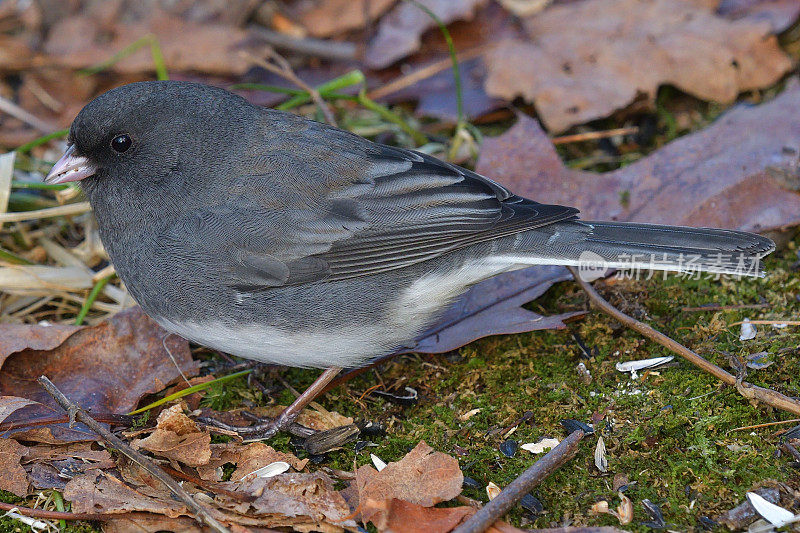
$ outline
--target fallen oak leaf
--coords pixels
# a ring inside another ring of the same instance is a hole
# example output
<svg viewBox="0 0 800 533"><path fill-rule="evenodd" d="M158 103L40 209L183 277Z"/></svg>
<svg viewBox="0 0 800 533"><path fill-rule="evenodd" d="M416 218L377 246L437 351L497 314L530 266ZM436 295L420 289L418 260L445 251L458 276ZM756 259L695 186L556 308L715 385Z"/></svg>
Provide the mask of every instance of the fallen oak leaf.
<svg viewBox="0 0 800 533"><path fill-rule="evenodd" d="M361 501L360 515L364 521L381 521L383 512L382 501L397 499L426 507L455 498L462 492L463 475L456 459L446 454L435 451L422 440L417 446L397 462L391 462L379 472L370 465L364 465L357 469L355 479L348 490L347 495L355 498L351 503L358 507Z"/></svg>
<svg viewBox="0 0 800 533"><path fill-rule="evenodd" d="M28 488L29 484L27 474L25 470L20 463L23 457L27 454L28 448L19 443L14 440L2 438L0 441L0 457L2 457L2 468L0 468L0 490L8 491L18 496L23 497L27 496Z"/></svg>
<svg viewBox="0 0 800 533"><path fill-rule="evenodd" d="M386 67L419 49L422 35L426 30L437 27L436 21L420 7L411 2L401 2L382 18L376 36L368 43L365 55L365 62L371 68L378 69ZM431 11L445 24L458 20L468 20L472 18L476 9L485 4L487 0L419 0L419 3Z"/></svg>
<svg viewBox="0 0 800 533"><path fill-rule="evenodd" d="M342 415L336 412L324 410L316 404L312 403L309 408L304 409L300 414L296 420L297 424L319 431L323 431L333 429L339 427L353 424L353 418ZM280 405L272 405L267 407L255 410L256 413L262 416L275 417L281 414L286 408L286 406Z"/></svg>
<svg viewBox="0 0 800 533"><path fill-rule="evenodd" d="M202 480L218 482L222 480L221 467L226 464L231 463L237 467L230 477L230 481L238 481L250 473L274 462L284 461L291 465L295 470L302 471L310 459L299 460L294 454L279 452L261 442L256 442L243 445L236 442L227 442L229 443L211 445L211 457L207 464L197 467L198 474Z"/></svg>
<svg viewBox="0 0 800 533"><path fill-rule="evenodd" d="M221 486L234 491L255 496L253 501L245 502L231 499L224 495L217 496L217 501L223 508L236 513L252 515L269 524L269 527L284 527L315 523L319 529L311 528L315 531L340 531L343 526L356 527L355 521L348 517L351 513L347 503L340 493L333 489L333 481L321 472L313 473L287 473L267 478L256 478L243 481L222 483Z"/></svg>
<svg viewBox="0 0 800 533"><path fill-rule="evenodd" d="M731 21L715 14L708 2L663 0L594 0L554 6L524 21L530 40L508 40L500 43L485 56L489 71L486 80L487 93L510 101L519 95L533 103L543 122L551 132L558 133L572 126L607 116L643 95L652 103L659 85L670 84L701 99L723 103L732 103L739 93L772 85L791 69L791 60L780 48L768 24L745 19Z"/></svg>
<svg viewBox="0 0 800 533"><path fill-rule="evenodd" d="M367 24L367 8L369 20L375 20L392 7L396 0L326 0L321 2L297 2L288 6L290 12L311 35L318 38L329 37L345 32L362 28Z"/></svg>
<svg viewBox="0 0 800 533"><path fill-rule="evenodd" d="M129 486L109 473L98 470L91 470L70 479L63 492L63 497L72 503L72 512L113 513L117 514L133 511L144 511L161 514L171 517L177 517L188 513L185 505L172 499L169 492L163 490L162 497L158 498L144 494Z"/></svg>
<svg viewBox="0 0 800 533"><path fill-rule="evenodd" d="M26 406L37 403L27 399L14 396L0 396L0 423L4 421L10 414Z"/></svg>
<svg viewBox="0 0 800 533"><path fill-rule="evenodd" d="M90 442L77 442L68 444L50 445L42 444L30 447L24 458L23 463L38 463L58 461L69 459L77 459L87 463L108 461L113 458L107 449L93 449L96 445Z"/></svg>
<svg viewBox="0 0 800 533"><path fill-rule="evenodd" d="M243 75L250 67L249 61L240 54L240 50L247 50L259 56L268 49L267 45L247 41L247 31L232 26L213 23L199 23L176 16L158 9L150 9L143 13L138 13L139 19L123 22L117 15L105 13L101 14L92 12L66 17L52 27L44 47L43 63L64 68L77 69L91 68L101 64L147 35L153 35L160 47L166 68L171 72L198 72L220 75ZM108 67L111 71L128 74L139 74L152 72L156 69L149 47L145 46ZM81 39L76 39L75 35L81 35Z"/></svg>
<svg viewBox="0 0 800 533"><path fill-rule="evenodd" d="M27 348L18 342L14 345L18 351L5 354L0 371L0 394L10 394L39 402L18 410L7 417L6 422L31 422L52 418L54 400L36 384L36 378L46 374L80 406L101 413L125 413L131 411L143 396L160 391L167 384L181 378L181 373L191 376L197 373L200 364L192 360L187 341L175 335L170 335L142 312L140 308L135 307L116 314L108 320L94 326L81 328L69 334L58 344L51 348ZM83 440L95 440L94 436L78 425L74 431L62 426L38 427L28 431L42 439ZM5 338L7 331L38 341L49 327L30 325L24 329L3 323L0 327L0 338ZM33 346L53 346L59 337Z"/></svg>
<svg viewBox="0 0 800 533"><path fill-rule="evenodd" d="M427 507L396 499L375 502L371 501L367 504L381 510L376 516L377 522L373 522L379 531L410 533L447 533L452 531L468 517L476 512L475 507L465 506L443 508ZM487 533L520 533L524 530L518 529L505 522L500 519L486 530Z"/></svg>
<svg viewBox="0 0 800 533"><path fill-rule="evenodd" d="M576 206L584 219L637 221L654 223L727 228L760 232L778 230L800 224L800 184L793 180L800 162L800 123L792 119L800 110L800 87L796 86L787 89L773 100L757 106L738 105L721 116L707 128L674 141L646 157L619 170L603 173L586 172L566 168L539 124L527 115L520 115L516 124L501 136L485 139L477 164L477 172L490 175L522 196L541 202ZM759 135L740 135L745 131L760 131Z"/></svg>
<svg viewBox="0 0 800 533"><path fill-rule="evenodd" d="M147 438L134 440L130 445L135 449L143 449L162 457L195 467L207 464L211 457L211 451L210 444L211 436L208 431L201 431L196 424L183 413L181 404L176 404L163 411L159 414L156 428Z"/></svg>
<svg viewBox="0 0 800 533"><path fill-rule="evenodd" d="M132 512L126 514L109 516L103 523L102 529L104 533L155 533L168 531L175 533L203 533L197 521L189 517L180 517L172 518L161 515L143 512Z"/></svg>
<svg viewBox="0 0 800 533"><path fill-rule="evenodd" d="M67 340L74 333L82 329L80 326L66 325L38 325L7 323L0 325L0 368L8 357L15 353L27 350L51 350L57 347Z"/></svg>

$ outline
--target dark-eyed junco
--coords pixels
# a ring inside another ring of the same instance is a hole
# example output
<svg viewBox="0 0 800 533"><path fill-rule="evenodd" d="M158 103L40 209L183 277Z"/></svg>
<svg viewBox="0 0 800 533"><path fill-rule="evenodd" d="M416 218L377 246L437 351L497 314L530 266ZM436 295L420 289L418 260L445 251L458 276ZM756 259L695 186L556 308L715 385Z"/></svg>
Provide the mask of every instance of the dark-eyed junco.
<svg viewBox="0 0 800 533"><path fill-rule="evenodd" d="M759 274L758 260L775 248L769 239L745 232L626 223L578 221L576 209L524 199L490 179L422 153L373 143L353 134L291 114L260 108L227 91L195 83L155 81L130 84L107 92L88 104L75 119L69 132L69 148L46 178L51 184L79 180L97 216L101 237L121 279L143 309L166 329L194 341L239 356L283 365L326 368L359 366L406 343L433 323L450 302L473 284L500 273L537 264L574 264L603 260L607 266Z"/></svg>

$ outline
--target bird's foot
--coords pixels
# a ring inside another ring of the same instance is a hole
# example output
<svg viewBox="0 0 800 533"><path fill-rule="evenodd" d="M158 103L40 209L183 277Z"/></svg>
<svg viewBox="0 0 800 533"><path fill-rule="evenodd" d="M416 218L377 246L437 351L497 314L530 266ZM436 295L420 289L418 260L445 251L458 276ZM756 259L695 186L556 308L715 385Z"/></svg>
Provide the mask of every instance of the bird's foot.
<svg viewBox="0 0 800 533"><path fill-rule="evenodd" d="M238 434L243 440L248 441L269 439L281 431L286 431L295 435L303 437L308 437L316 432L313 429L294 423L299 413L289 413L285 410L279 416L274 418L264 417L259 417L251 413L243 412L242 415L256 423L249 426L237 426L225 423L212 417L202 417L198 419L202 423Z"/></svg>
<svg viewBox="0 0 800 533"><path fill-rule="evenodd" d="M325 388L341 371L341 367L331 367L323 372L321 376L287 408L277 418L261 418L251 414L244 415L257 423L250 426L233 426L209 417L200 418L201 422L238 434L245 440L261 440L270 438L280 431L288 431L293 434L303 437L308 437L316 433L315 431L295 423L301 411L322 392Z"/></svg>

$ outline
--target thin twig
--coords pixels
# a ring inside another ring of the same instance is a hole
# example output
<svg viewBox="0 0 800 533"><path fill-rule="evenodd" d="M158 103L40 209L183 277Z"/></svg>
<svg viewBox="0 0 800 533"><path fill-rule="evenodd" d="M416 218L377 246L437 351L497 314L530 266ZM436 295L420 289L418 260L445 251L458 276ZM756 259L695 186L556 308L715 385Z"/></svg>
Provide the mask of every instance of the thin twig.
<svg viewBox="0 0 800 533"><path fill-rule="evenodd" d="M378 100L386 96L400 91L421 81L431 77L453 66L452 58L440 60L410 73L402 76L380 87L368 92L369 99ZM460 52L456 56L459 62L464 62L479 56L483 54L488 47L484 45Z"/></svg>
<svg viewBox="0 0 800 533"><path fill-rule="evenodd" d="M783 442L783 447L794 457L796 461L800 462L800 451L799 451L789 442Z"/></svg>
<svg viewBox="0 0 800 533"><path fill-rule="evenodd" d="M69 423L69 417L65 415L60 416L56 415L37 418L33 420L6 421L0 422L0 432L4 433L36 427L49 425ZM95 420L100 422L122 427L130 427L142 417L108 413L98 413L94 415Z"/></svg>
<svg viewBox="0 0 800 533"><path fill-rule="evenodd" d="M274 64L246 52L241 53L254 64L282 77L287 80L296 85L308 93L322 113L327 123L334 126L338 126L331 109L321 96L318 91L297 76L291 66L285 58L273 50L269 50L269 57L274 63Z"/></svg>
<svg viewBox="0 0 800 533"><path fill-rule="evenodd" d="M680 310L687 312L719 311L724 310L751 309L761 309L770 307L770 304L766 303L761 303L757 304L748 304L726 305L711 305L692 307L690 306L684 307Z"/></svg>
<svg viewBox="0 0 800 533"><path fill-rule="evenodd" d="M27 124L44 133L49 133L55 130L57 126L38 118L9 100L8 100L0 96L0 112L3 112Z"/></svg>
<svg viewBox="0 0 800 533"><path fill-rule="evenodd" d="M278 49L290 51L299 54L321 59L326 59L338 61L351 61L356 59L357 53L357 46L349 42L310 38L297 38L252 24L247 30L259 39Z"/></svg>
<svg viewBox="0 0 800 533"><path fill-rule="evenodd" d="M37 380L40 384L70 416L71 426L77 420L83 423L111 444L116 449L160 481L194 513L197 520L202 524L204 523L214 530L220 533L229 533L228 529L210 515L208 511L194 500L191 495L183 489L181 485L166 474L148 458L131 447L96 421L78 406L70 401L46 376L42 376Z"/></svg>
<svg viewBox="0 0 800 533"><path fill-rule="evenodd" d="M728 431L729 432L740 431L744 430L757 429L778 425L782 425L792 423L796 423L800 422L800 419L790 419L788 420L771 422L753 425L734 428Z"/></svg>
<svg viewBox="0 0 800 533"><path fill-rule="evenodd" d="M551 141L554 145L558 145L584 141L591 140L597 140L622 135L630 135L638 133L639 128L635 126L631 127L625 127L602 131L594 131L556 137L552 138Z"/></svg>
<svg viewBox="0 0 800 533"><path fill-rule="evenodd" d="M560 443L525 471L509 485L501 491L499 495L489 502L453 531L453 533L482 533L503 516L524 496L575 455L579 444L584 435L584 431L578 430L571 433Z"/></svg>
<svg viewBox="0 0 800 533"><path fill-rule="evenodd" d="M87 202L79 202L71 204L37 210L29 211L4 213L0 214L0 224L7 222L15 222L26 221L49 217L79 215L91 211L91 205Z"/></svg>
<svg viewBox="0 0 800 533"><path fill-rule="evenodd" d="M56 520L94 520L101 521L107 519L112 516L117 518L121 515L115 514L89 513L78 513L54 511L24 507L21 507L15 504L0 502L0 510L5 511L13 511L25 516L37 518Z"/></svg>
<svg viewBox="0 0 800 533"><path fill-rule="evenodd" d="M589 297L601 310L610 315L625 325L676 353L696 366L727 384L735 387L741 395L748 399L759 401L776 408L795 414L800 414L800 402L773 390L753 385L739 379L718 366L713 364L676 341L654 329L650 326L629 316L616 308L607 301L593 288L591 284L583 280L575 267L568 267L576 282L582 287Z"/></svg>

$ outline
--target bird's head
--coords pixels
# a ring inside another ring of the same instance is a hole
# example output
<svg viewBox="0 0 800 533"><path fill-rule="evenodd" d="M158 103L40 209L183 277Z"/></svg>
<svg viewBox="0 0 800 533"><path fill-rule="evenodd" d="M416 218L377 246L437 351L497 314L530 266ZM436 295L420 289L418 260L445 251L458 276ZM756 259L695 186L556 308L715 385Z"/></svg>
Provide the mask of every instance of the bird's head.
<svg viewBox="0 0 800 533"><path fill-rule="evenodd" d="M233 137L245 135L255 107L240 97L221 89L195 83L174 81L151 81L128 84L106 92L85 106L72 123L68 136L69 147L45 179L48 184L80 181L90 200L97 189L107 190L114 187L148 189L155 187L178 187L183 184L169 182L183 180L190 176L195 179L225 164L225 159L235 157L229 147L236 146Z"/></svg>

